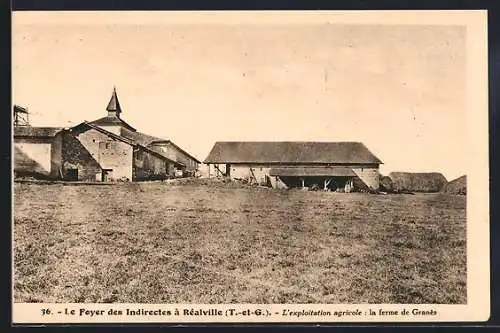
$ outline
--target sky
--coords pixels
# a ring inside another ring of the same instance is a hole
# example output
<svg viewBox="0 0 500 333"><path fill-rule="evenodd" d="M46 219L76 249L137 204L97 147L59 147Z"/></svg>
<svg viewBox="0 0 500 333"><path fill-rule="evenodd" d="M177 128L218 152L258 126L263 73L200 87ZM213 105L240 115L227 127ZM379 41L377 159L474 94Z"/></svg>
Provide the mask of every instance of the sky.
<svg viewBox="0 0 500 333"><path fill-rule="evenodd" d="M69 126L103 117L114 86L122 107L122 118L141 132L169 139L203 161L216 141L361 141L382 161L381 172L387 174L393 171L441 172L450 180L466 173L463 161L466 125L466 29L459 25L351 24L309 20L305 23L237 20L221 23L217 21L170 21L168 12L159 20L149 21L138 16L129 20L93 19L90 13L83 19L39 20L19 12L13 19L13 103L29 108L32 126Z"/></svg>

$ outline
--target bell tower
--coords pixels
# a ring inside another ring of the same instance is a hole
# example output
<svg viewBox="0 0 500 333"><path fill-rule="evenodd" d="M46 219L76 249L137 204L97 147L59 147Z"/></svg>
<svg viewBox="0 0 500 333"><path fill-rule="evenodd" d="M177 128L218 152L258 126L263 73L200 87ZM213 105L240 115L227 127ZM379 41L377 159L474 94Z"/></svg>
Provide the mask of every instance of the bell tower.
<svg viewBox="0 0 500 333"><path fill-rule="evenodd" d="M115 117L120 118L120 115L122 111L121 108L117 95L115 87L113 87L113 92L110 100L106 109L108 112L108 117Z"/></svg>

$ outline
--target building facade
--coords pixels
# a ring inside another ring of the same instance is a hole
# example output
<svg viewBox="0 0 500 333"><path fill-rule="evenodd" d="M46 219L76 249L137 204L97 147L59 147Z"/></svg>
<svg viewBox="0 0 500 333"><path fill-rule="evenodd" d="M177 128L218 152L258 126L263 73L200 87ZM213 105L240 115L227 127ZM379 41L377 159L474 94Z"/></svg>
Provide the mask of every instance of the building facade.
<svg viewBox="0 0 500 333"><path fill-rule="evenodd" d="M152 136L139 132L121 118L122 111L115 89L108 104L106 116L91 122L83 122L71 128L14 127L14 169L17 176L28 175L40 178L59 179L77 181L136 181L172 178L176 176L191 176L195 174L200 164L199 160L179 147L169 140Z"/></svg>
<svg viewBox="0 0 500 333"><path fill-rule="evenodd" d="M345 189L349 190L353 188L375 190L379 188L379 167L382 163L363 143L357 142L216 142L204 163L209 165L209 176L220 176L275 187L308 187L317 186L321 188L330 190Z"/></svg>
<svg viewBox="0 0 500 333"><path fill-rule="evenodd" d="M14 129L13 156L14 163L13 168L14 174L18 176L27 176L39 178L57 178L61 159L61 147L62 143L61 138L57 135L62 128L50 127L15 126Z"/></svg>

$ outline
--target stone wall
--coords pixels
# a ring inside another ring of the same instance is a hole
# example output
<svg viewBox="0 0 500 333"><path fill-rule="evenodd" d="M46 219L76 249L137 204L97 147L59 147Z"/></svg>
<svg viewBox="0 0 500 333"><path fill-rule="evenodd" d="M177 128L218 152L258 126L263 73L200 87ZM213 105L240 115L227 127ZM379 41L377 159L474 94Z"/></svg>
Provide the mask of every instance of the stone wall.
<svg viewBox="0 0 500 333"><path fill-rule="evenodd" d="M89 152L92 157L98 162L103 169L113 170L108 173L108 181L116 180L125 178L131 181L133 177L133 147L127 143L110 138L109 136L94 129L90 129L86 131L78 134L75 136Z"/></svg>
<svg viewBox="0 0 500 333"><path fill-rule="evenodd" d="M24 139L14 139L14 171L18 174L38 174L44 177L50 177L52 169L52 159L51 155L52 151L52 138L43 139L45 138L28 138Z"/></svg>
<svg viewBox="0 0 500 333"><path fill-rule="evenodd" d="M361 180L369 187L376 190L379 189L380 176L378 168L368 167L370 168L354 167L356 168L352 168L352 169Z"/></svg>
<svg viewBox="0 0 500 333"><path fill-rule="evenodd" d="M63 179L69 179L69 169L78 169L78 180L83 181L101 181L101 168L99 164L96 160L81 142L71 134L67 133L65 134L61 134L62 138L62 166L61 171Z"/></svg>
<svg viewBox="0 0 500 333"><path fill-rule="evenodd" d="M169 176L167 172L168 167L167 162L163 159L144 150L139 149L134 152L134 161L133 176L133 180L144 180L165 179Z"/></svg>

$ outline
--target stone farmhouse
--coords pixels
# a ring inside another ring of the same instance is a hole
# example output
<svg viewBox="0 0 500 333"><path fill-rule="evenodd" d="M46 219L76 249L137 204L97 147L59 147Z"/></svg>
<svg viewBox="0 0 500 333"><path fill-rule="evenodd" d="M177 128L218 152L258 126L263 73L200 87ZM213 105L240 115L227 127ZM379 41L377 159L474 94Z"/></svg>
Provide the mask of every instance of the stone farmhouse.
<svg viewBox="0 0 500 333"><path fill-rule="evenodd" d="M70 128L19 126L14 126L14 173L19 176L29 176L40 178L79 181L135 181L171 178L177 176L187 176L194 175L197 171L201 162L196 158L169 140L145 134L138 131L122 119L121 115L122 111L115 88L107 107L107 116L89 122L85 121Z"/></svg>
<svg viewBox="0 0 500 333"><path fill-rule="evenodd" d="M216 142L205 161L209 168L209 176L228 177L278 188L301 187L305 188L315 186L328 190L340 190L349 191L353 189L368 190L377 190L379 186L379 167L382 161L378 158L361 142Z"/></svg>

